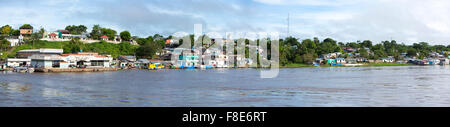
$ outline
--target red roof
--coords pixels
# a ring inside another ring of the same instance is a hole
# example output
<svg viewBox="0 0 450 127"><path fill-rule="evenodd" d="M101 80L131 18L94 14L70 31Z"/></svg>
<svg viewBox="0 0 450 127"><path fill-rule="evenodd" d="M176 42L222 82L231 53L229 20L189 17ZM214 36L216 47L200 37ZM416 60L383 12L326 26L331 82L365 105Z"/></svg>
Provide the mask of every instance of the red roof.
<svg viewBox="0 0 450 127"><path fill-rule="evenodd" d="M50 33L49 36L58 36L58 35L54 33Z"/></svg>
<svg viewBox="0 0 450 127"><path fill-rule="evenodd" d="M99 38L110 38L108 36L104 35Z"/></svg>

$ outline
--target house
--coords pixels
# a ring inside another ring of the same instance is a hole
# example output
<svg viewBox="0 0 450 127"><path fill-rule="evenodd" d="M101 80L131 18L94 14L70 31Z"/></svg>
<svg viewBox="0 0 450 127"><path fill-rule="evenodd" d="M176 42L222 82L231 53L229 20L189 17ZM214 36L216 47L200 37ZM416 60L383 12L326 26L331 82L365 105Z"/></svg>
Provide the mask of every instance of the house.
<svg viewBox="0 0 450 127"><path fill-rule="evenodd" d="M438 59L429 59L428 61L429 65L437 65L441 63L442 62Z"/></svg>
<svg viewBox="0 0 450 127"><path fill-rule="evenodd" d="M7 58L6 61L6 66L11 67L18 67L29 66L31 62L31 60L26 58Z"/></svg>
<svg viewBox="0 0 450 127"><path fill-rule="evenodd" d="M48 33L48 38L50 39L54 39L52 40L57 39L58 39L58 34L57 34L53 32L49 34Z"/></svg>
<svg viewBox="0 0 450 127"><path fill-rule="evenodd" d="M139 59L135 62L135 66L139 68L144 68L144 69L148 68L148 67L151 62L147 59Z"/></svg>
<svg viewBox="0 0 450 127"><path fill-rule="evenodd" d="M228 62L228 56L226 55L220 54L222 55L217 55L217 57L215 59L216 63L216 67L219 68L224 68L229 67Z"/></svg>
<svg viewBox="0 0 450 127"><path fill-rule="evenodd" d="M381 60L368 60L369 63L383 63L385 61Z"/></svg>
<svg viewBox="0 0 450 127"><path fill-rule="evenodd" d="M357 63L357 59L353 58L349 58L345 59L346 64L347 63L351 63L352 64Z"/></svg>
<svg viewBox="0 0 450 127"><path fill-rule="evenodd" d="M6 40L10 42L10 46L12 47L14 46L18 46L24 43L23 38L23 36L21 35L17 36L11 36L5 37Z"/></svg>
<svg viewBox="0 0 450 127"><path fill-rule="evenodd" d="M20 31L20 35L31 35L33 33L33 29L31 28L20 28L19 31Z"/></svg>
<svg viewBox="0 0 450 127"><path fill-rule="evenodd" d="M35 49L21 50L16 53L16 57L19 58L27 58L35 54L53 55L59 55L63 53L63 49L47 49L41 48L43 49Z"/></svg>
<svg viewBox="0 0 450 127"><path fill-rule="evenodd" d="M315 60L315 64L316 63L320 64L323 63L324 59L322 58L316 58Z"/></svg>
<svg viewBox="0 0 450 127"><path fill-rule="evenodd" d="M20 44L20 40L19 39L7 38L6 40L10 42L10 46L12 47L17 46Z"/></svg>
<svg viewBox="0 0 450 127"><path fill-rule="evenodd" d="M136 59L136 57L134 56L120 56L118 57L119 63L119 67L122 68L131 67L135 67Z"/></svg>
<svg viewBox="0 0 450 127"><path fill-rule="evenodd" d="M391 63L395 62L395 58L391 56L387 57L380 59L385 63Z"/></svg>
<svg viewBox="0 0 450 127"><path fill-rule="evenodd" d="M102 39L100 40L107 41L109 40L109 37L105 35L104 35L100 37Z"/></svg>
<svg viewBox="0 0 450 127"><path fill-rule="evenodd" d="M199 57L197 56L188 55L190 56L184 56L180 55L180 57L179 62L178 60L176 66L181 67L195 67L199 66Z"/></svg>
<svg viewBox="0 0 450 127"><path fill-rule="evenodd" d="M439 59L440 61L439 65L449 65L450 64L450 60L446 58L443 58Z"/></svg>
<svg viewBox="0 0 450 127"><path fill-rule="evenodd" d="M80 35L72 35L71 39L72 38L78 38L83 41L88 40L88 38L89 34L85 33L84 33Z"/></svg>
<svg viewBox="0 0 450 127"><path fill-rule="evenodd" d="M39 54L35 54L30 57L31 61L31 66L37 68L67 68L71 67L88 68L107 68L111 67L111 63L113 58L109 55L100 55L97 53L92 53L84 52L86 53L68 54L55 55Z"/></svg>
<svg viewBox="0 0 450 127"><path fill-rule="evenodd" d="M355 58L356 60L356 62L361 63L368 62L367 58L359 57Z"/></svg>
<svg viewBox="0 0 450 127"><path fill-rule="evenodd" d="M403 53L401 53L402 58L403 57L406 57L407 55L407 53L405 52Z"/></svg>
<svg viewBox="0 0 450 127"><path fill-rule="evenodd" d="M227 60L230 62L234 62L229 64L230 65L232 66L230 67L244 67L248 65L248 61L246 60L244 56L240 55L228 55L229 59Z"/></svg>
<svg viewBox="0 0 450 127"><path fill-rule="evenodd" d="M327 59L327 63L330 64L336 64L336 59Z"/></svg>
<svg viewBox="0 0 450 127"><path fill-rule="evenodd" d="M336 58L336 63L339 64L345 64L346 62L347 61L343 58Z"/></svg>

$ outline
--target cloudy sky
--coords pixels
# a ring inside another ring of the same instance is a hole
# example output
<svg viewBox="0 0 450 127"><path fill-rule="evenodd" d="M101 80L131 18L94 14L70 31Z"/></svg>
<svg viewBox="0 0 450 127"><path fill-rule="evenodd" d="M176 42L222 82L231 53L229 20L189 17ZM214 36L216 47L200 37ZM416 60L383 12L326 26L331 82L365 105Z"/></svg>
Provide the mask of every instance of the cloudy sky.
<svg viewBox="0 0 450 127"><path fill-rule="evenodd" d="M370 39L376 42L393 39L408 44L424 41L434 44L450 44L450 0L434 0L430 1L420 0L214 0L91 0L0 0L0 25L9 24L16 28L25 23L32 24L35 28L44 27L48 32L63 28L68 25L77 24L84 24L90 28L95 24L99 24L103 27L108 27L119 31L128 30L134 35L144 37L158 33L166 36L181 31L189 33L193 33L194 24L203 24L203 32L230 32L280 32L281 36L286 36L287 28L287 17L290 13L290 35L303 39L307 38L318 37L322 39L329 37L344 42Z"/></svg>

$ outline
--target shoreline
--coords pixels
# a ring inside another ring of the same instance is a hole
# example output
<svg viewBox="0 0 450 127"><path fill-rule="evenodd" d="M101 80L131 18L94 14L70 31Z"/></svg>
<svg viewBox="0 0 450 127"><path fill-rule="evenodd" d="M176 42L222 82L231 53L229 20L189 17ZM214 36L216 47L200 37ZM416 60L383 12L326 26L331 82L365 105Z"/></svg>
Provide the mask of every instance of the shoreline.
<svg viewBox="0 0 450 127"><path fill-rule="evenodd" d="M369 64L365 63L367 64L353 64L349 66L343 65L322 65L318 66L303 64L290 64L283 66L278 67L284 69L291 68L319 68L340 67L388 67L393 66L391 67L400 66L419 66L421 65L408 64L388 63ZM136 70L152 70L150 69L140 69L136 68L130 69L110 68L81 68L63 69L53 68L51 69L37 69L33 72L40 73L62 73L62 72L66 73L87 72L100 72L115 71ZM259 67L232 67L228 68L211 68L214 69L246 69L244 68L253 69L270 69L270 66L269 68ZM198 68L194 69L181 69L182 70L208 70L210 69L205 69ZM180 69L176 69L167 68L163 69L156 69L159 70L180 70ZM1 70L0 71L13 71L13 69L12 68L9 68Z"/></svg>

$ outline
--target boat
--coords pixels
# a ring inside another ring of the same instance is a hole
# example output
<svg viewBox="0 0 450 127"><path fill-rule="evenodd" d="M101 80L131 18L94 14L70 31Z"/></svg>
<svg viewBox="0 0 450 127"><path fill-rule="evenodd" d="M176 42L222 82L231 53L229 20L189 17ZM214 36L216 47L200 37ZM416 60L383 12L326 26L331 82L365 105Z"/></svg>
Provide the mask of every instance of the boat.
<svg viewBox="0 0 450 127"><path fill-rule="evenodd" d="M14 72L27 73L33 73L34 72L34 68L22 67L16 67L15 69L14 67Z"/></svg>
<svg viewBox="0 0 450 127"><path fill-rule="evenodd" d="M209 69L213 68L213 65L201 65L201 69Z"/></svg>
<svg viewBox="0 0 450 127"><path fill-rule="evenodd" d="M184 67L187 69L195 69L195 66L186 66L188 67Z"/></svg>
<svg viewBox="0 0 450 127"><path fill-rule="evenodd" d="M160 63L154 63L149 65L149 69L153 70L162 69L165 67Z"/></svg>

